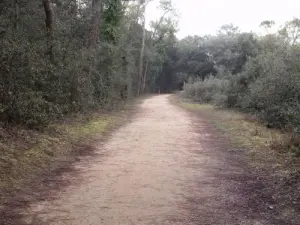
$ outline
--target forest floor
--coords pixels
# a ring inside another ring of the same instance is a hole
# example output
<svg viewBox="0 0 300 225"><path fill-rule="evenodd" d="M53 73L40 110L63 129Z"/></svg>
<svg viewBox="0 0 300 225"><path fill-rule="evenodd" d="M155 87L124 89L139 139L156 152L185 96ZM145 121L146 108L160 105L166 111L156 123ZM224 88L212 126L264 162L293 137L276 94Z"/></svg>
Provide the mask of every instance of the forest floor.
<svg viewBox="0 0 300 225"><path fill-rule="evenodd" d="M272 154L263 154L269 159L265 171L258 163L254 153L249 154L249 149L240 143L235 143L222 133L211 119L212 111L208 114L202 113L191 104L185 104L172 100L171 95L160 95L147 98L139 105L134 114L126 124L110 133L105 140L93 143L92 150L72 165L74 169L56 177L46 186L53 187L53 191L42 192L44 197L40 201L35 201L17 213L21 216L6 220L6 224L59 225L170 225L296 225L299 220L297 208L298 200L291 201L288 207L281 205L276 198L276 192L269 186L270 182L269 166L273 167L279 163L271 160Z"/></svg>

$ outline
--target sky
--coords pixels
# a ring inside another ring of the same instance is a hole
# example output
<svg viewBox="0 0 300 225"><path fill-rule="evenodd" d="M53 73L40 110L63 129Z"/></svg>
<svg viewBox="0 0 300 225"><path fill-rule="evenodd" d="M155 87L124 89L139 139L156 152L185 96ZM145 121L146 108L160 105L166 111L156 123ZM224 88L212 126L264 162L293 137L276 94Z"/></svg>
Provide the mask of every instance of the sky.
<svg viewBox="0 0 300 225"><path fill-rule="evenodd" d="M231 23L239 27L240 31L263 33L263 29L258 26L264 20L274 20L277 28L284 24L286 21L291 20L296 17L300 19L300 0L239 0L172 0L173 4L179 13L179 30L177 36L180 38L190 35L204 35L209 34L213 35L222 25ZM157 8L159 0L153 0L148 6L146 14L147 21L155 20L160 17L161 13Z"/></svg>

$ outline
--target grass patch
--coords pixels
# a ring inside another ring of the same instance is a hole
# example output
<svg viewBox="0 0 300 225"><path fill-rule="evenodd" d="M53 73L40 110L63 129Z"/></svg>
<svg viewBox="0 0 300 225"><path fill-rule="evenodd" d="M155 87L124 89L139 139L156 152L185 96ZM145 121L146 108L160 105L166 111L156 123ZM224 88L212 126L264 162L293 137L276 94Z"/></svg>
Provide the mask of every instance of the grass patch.
<svg viewBox="0 0 300 225"><path fill-rule="evenodd" d="M285 141L290 134L286 134L276 129L272 129L268 128L259 122L255 117L235 111L236 110L224 109L218 108L211 105L205 104L200 104L192 102L188 102L184 100L179 100L178 104L187 109L195 111L200 113L212 122L218 130L222 131L222 132L231 142L240 146L246 147L251 151L255 151L258 149L262 149L266 150L270 149L274 149L274 143L278 142L281 143L285 143ZM291 156L294 154L290 151Z"/></svg>
<svg viewBox="0 0 300 225"><path fill-rule="evenodd" d="M213 124L226 138L234 146L245 150L241 154L246 153L245 158L247 165L264 183L266 187L263 191L266 196L272 196L274 203L274 208L280 217L291 221L291 224L296 224L296 221L299 221L300 183L300 162L299 157L300 138L289 133L285 133L275 129L268 128L259 122L259 120L252 116L228 109L222 109L206 104L200 104L176 97L172 97L171 101L182 107L198 114ZM240 154L239 151L234 154Z"/></svg>
<svg viewBox="0 0 300 225"><path fill-rule="evenodd" d="M271 176L278 176L284 179L291 176L295 174L300 174L300 165L299 154L300 138L289 133L285 133L279 130L267 128L257 119L253 116L229 109L223 109L206 104L201 104L177 97L176 97L171 100L176 104L191 111L195 112L204 117L212 123L232 145L246 150L249 165L250 165L259 170L272 170Z"/></svg>
<svg viewBox="0 0 300 225"><path fill-rule="evenodd" d="M121 124L125 121L124 117L128 117L128 112L132 112L133 107L140 102L138 98L137 101L126 104L117 111L108 113L103 113L81 114L72 116L58 123L51 124L41 131L27 129L20 126L5 127L0 125L0 196L1 194L0 203L6 202L9 196L13 193L18 193L18 191L29 187L32 181L42 179L47 174L50 176L52 172L74 161L76 155L81 155L81 149L76 146L90 146L92 142L99 139L104 133Z"/></svg>
<svg viewBox="0 0 300 225"><path fill-rule="evenodd" d="M38 176L47 169L52 170L62 162L67 161L70 154L72 154L74 144L84 138L89 139L86 141L90 141L97 135L101 135L106 129L111 122L111 118L109 116L105 117L100 116L92 119L86 118L87 122L81 121L76 121L66 124L57 124L49 126L42 132L27 130L20 127L15 127L7 131L6 129L5 139L2 135L0 147L1 148L0 165L1 172L0 177L0 189L2 193L22 188L27 183L34 177Z"/></svg>

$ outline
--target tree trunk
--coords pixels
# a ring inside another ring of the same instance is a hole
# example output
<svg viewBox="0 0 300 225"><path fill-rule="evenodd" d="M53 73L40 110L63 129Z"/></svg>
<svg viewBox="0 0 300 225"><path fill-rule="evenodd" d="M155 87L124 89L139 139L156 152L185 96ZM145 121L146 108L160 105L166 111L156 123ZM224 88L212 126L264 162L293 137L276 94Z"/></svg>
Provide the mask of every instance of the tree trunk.
<svg viewBox="0 0 300 225"><path fill-rule="evenodd" d="M46 16L45 22L47 30L47 39L48 49L47 53L49 56L51 61L55 60L54 59L54 55L53 52L54 44L53 40L54 32L54 14L53 5L51 0L43 0L43 3Z"/></svg>
<svg viewBox="0 0 300 225"><path fill-rule="evenodd" d="M142 82L143 74L143 69L144 53L145 46L146 30L146 25L145 16L142 17L144 17L143 20L143 30L142 45L140 53L139 66L139 74L138 79L139 79L138 83L137 96L141 95L140 94ZM144 11L145 13L145 8Z"/></svg>
<svg viewBox="0 0 300 225"><path fill-rule="evenodd" d="M19 18L20 10L18 0L13 0L14 14L14 28L17 29L18 29L19 20L20 16Z"/></svg>
<svg viewBox="0 0 300 225"><path fill-rule="evenodd" d="M98 36L99 38L100 27L101 17L103 6L103 0L93 0L92 7L92 14L91 29L88 41L88 48L92 48L96 46L97 40Z"/></svg>
<svg viewBox="0 0 300 225"><path fill-rule="evenodd" d="M144 16L143 27L143 35L142 46L140 54L139 74L138 90L137 94L139 97L140 93L140 92L144 92L146 84L147 76L148 64L149 62L147 61L146 63L144 75L143 74L143 65L145 44L146 32L146 27L145 18ZM161 17L152 35L156 32L157 29L161 24L166 15L169 11L166 11ZM143 13L145 14L146 5L152 0L148 1L147 1L143 9ZM157 43L152 43L151 41L151 44L154 48L156 44ZM153 36L151 36L150 40L154 39L153 38ZM160 37L159 40L160 41L163 37Z"/></svg>
<svg viewBox="0 0 300 225"><path fill-rule="evenodd" d="M143 94L145 91L146 84L147 78L148 67L149 61L147 60L145 64L145 68L143 80L142 91Z"/></svg>

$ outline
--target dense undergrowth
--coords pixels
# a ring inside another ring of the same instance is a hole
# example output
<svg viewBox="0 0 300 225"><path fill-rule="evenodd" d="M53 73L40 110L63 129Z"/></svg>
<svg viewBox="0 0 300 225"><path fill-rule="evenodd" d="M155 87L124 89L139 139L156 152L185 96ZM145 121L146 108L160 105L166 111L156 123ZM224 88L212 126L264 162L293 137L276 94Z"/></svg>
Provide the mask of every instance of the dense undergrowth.
<svg viewBox="0 0 300 225"><path fill-rule="evenodd" d="M148 1L132 1L126 2L119 0L70 0L60 1L44 0L40 1L30 0L2 0L0 4L0 122L10 125L22 124L34 129L40 129L58 119L65 118L74 113L83 113L94 110L113 109L123 101L157 89L160 79L162 85L170 82L158 78L166 75L161 73L169 58L168 50L175 45L175 22L171 19L173 8L170 1L161 1L160 6L164 14L156 21L152 21L152 26L147 30L143 23L145 10Z"/></svg>
<svg viewBox="0 0 300 225"><path fill-rule="evenodd" d="M299 64L300 50L297 38L293 39L295 33L300 25L300 20L295 19L286 23L283 29L277 32L263 36L258 36L252 33L240 33L230 28L227 33L221 33L217 36L208 38L208 41L204 41L204 46L215 43L214 48L208 46L208 52L212 57L214 61L215 73L205 77L190 76L184 85L182 95L187 98L200 103L207 103L224 108L233 108L260 119L263 124L269 128L278 128L290 135L286 140L278 143L281 148L288 148L299 157L300 153L300 76L300 69ZM270 21L265 21L262 25L272 26Z"/></svg>

